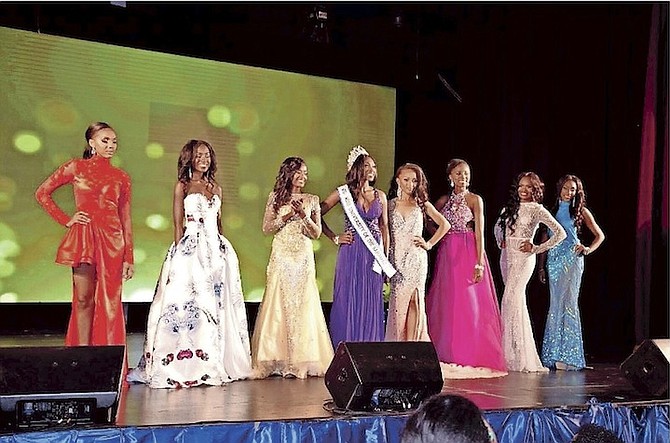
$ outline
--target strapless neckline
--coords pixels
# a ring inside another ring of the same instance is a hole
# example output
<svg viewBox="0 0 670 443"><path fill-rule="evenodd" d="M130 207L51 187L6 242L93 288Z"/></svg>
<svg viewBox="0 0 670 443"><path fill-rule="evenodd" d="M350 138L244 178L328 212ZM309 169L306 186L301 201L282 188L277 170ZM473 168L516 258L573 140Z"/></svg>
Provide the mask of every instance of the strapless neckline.
<svg viewBox="0 0 670 443"><path fill-rule="evenodd" d="M185 195L187 196L183 199L186 200L186 198L193 196L200 196L204 199L211 205L215 200L219 198L217 194L215 194L210 198L209 198L205 195L201 193L192 193L187 195Z"/></svg>

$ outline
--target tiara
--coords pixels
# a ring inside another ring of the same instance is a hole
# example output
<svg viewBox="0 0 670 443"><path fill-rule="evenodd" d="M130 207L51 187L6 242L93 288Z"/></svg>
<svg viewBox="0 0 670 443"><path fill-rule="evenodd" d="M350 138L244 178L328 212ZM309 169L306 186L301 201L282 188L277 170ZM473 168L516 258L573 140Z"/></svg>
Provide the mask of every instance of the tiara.
<svg viewBox="0 0 670 443"><path fill-rule="evenodd" d="M347 170L350 170L352 168L353 164L360 155L369 155L369 154L365 149L365 148L360 145L355 145L351 150L348 156L347 161Z"/></svg>

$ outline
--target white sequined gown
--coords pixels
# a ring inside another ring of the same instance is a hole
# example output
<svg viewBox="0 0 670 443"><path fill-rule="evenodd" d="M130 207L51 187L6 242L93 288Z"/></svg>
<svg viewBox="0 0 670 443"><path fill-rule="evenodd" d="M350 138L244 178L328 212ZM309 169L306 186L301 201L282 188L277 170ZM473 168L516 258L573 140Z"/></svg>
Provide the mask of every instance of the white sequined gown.
<svg viewBox="0 0 670 443"><path fill-rule="evenodd" d="M501 306L501 312L503 331L503 348L508 371L534 372L549 371L541 363L536 346L526 300L526 287L533 273L536 262L536 255L554 247L566 237L565 231L553 216L541 204L533 202L520 203L518 214L513 233L508 225L504 236L505 246L505 253L501 255L501 270L505 286ZM519 247L524 240L532 241L540 223L545 224L555 235L540 245L535 245L531 253L520 252ZM499 247L504 239L502 230L496 221L495 234Z"/></svg>
<svg viewBox="0 0 670 443"><path fill-rule="evenodd" d="M421 236L423 231L423 213L420 207L416 206L404 217L396 208L397 199L393 198L389 203L390 245L389 258L397 272L391 279L391 291L385 337L385 341L430 341L427 324L425 298L425 291L428 263L427 251L420 247L415 245L413 240L415 236Z"/></svg>
<svg viewBox="0 0 670 443"><path fill-rule="evenodd" d="M255 378L263 378L274 374L301 378L324 375L334 355L333 348L327 328L317 285L312 238L318 238L321 232L319 197L311 194L294 194L293 198L302 199L305 212L319 222L308 229L305 222L296 216L283 225L280 217L290 211L290 205L281 206L278 213L273 209L274 193L270 193L267 203L263 223L263 233L275 233L266 274L266 286L256 321L252 341L252 359Z"/></svg>

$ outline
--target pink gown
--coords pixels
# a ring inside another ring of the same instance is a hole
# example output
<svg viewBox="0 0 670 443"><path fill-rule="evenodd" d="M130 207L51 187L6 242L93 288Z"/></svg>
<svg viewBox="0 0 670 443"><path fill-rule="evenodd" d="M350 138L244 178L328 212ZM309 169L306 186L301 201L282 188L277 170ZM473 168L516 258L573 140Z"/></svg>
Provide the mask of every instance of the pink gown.
<svg viewBox="0 0 670 443"><path fill-rule="evenodd" d="M505 375L506 368L502 347L501 320L497 297L490 270L488 260L484 254L483 278L478 284L473 281L474 268L477 262L477 251L475 237L472 227L473 215L465 199L466 192L458 194L452 194L441 211L452 227L440 242L433 275L426 302L429 334L434 344L440 361L460 367L466 367L466 371L460 371L461 375L453 378L473 378Z"/></svg>

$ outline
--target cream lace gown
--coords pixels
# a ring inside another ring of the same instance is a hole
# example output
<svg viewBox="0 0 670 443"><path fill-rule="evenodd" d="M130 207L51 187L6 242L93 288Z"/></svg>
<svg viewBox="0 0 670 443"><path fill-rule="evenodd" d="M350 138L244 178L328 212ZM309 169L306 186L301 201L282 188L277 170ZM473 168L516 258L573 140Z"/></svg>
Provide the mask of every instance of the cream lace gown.
<svg viewBox="0 0 670 443"><path fill-rule="evenodd" d="M520 205L513 233L508 225L504 235L497 221L494 230L499 247L505 241L504 254L501 254L501 270L505 286L501 306L501 312L503 331L503 347L507 369L513 371L533 372L548 371L541 363L536 346L526 300L526 287L532 275L536 262L536 255L554 247L566 237L565 231L553 216L540 203L528 202ZM525 253L518 250L524 240L532 241L540 222L545 224L555 235L540 245L535 245L531 253Z"/></svg>
<svg viewBox="0 0 670 443"><path fill-rule="evenodd" d="M274 374L302 378L324 375L334 355L333 348L327 328L317 285L312 238L318 238L321 232L319 198L309 194L296 194L292 197L302 199L306 213L319 221L308 228L305 221L296 217L283 224L280 216L291 211L288 204L281 207L278 213L273 209L274 193L270 193L267 203L263 223L263 233L275 233L266 274L266 285L252 337L252 359L255 378L263 378Z"/></svg>

